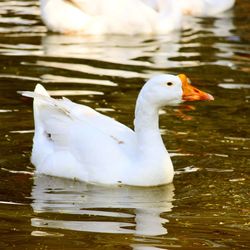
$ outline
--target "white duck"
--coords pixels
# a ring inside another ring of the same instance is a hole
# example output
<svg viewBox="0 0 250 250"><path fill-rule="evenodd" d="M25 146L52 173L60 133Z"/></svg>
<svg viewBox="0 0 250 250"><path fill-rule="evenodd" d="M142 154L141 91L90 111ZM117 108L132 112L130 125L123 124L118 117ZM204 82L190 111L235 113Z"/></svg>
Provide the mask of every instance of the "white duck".
<svg viewBox="0 0 250 250"><path fill-rule="evenodd" d="M34 109L35 131L31 161L36 167L36 172L49 175L80 180L93 183L106 184L122 184L142 186L150 186L166 184L172 182L174 174L173 166L169 155L163 143L159 129L158 113L160 108L166 105L175 105L183 101L208 100L213 100L212 96L191 86L187 77L182 74L178 76L164 74L153 77L146 82L139 94L136 104L134 127L134 131L109 117L101 114L87 106L74 103L67 99L52 99L41 85L37 85L34 92L22 92L24 96L34 97Z"/></svg>
<svg viewBox="0 0 250 250"><path fill-rule="evenodd" d="M176 3L180 8L183 14L187 15L198 16L212 16L223 12L232 8L235 3L235 0L180 0L176 1Z"/></svg>
<svg viewBox="0 0 250 250"><path fill-rule="evenodd" d="M54 32L69 34L73 33L92 34L126 34L131 35L140 33L145 34L164 34L179 28L181 27L181 17L182 17L180 9L174 4L174 0L157 0L150 4L140 0L40 0L41 16L48 29Z"/></svg>

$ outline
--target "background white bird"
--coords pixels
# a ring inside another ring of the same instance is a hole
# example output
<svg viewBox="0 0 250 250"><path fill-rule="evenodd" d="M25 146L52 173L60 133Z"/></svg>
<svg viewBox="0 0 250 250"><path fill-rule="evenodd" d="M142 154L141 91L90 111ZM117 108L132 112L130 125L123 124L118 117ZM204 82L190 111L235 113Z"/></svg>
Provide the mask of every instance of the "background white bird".
<svg viewBox="0 0 250 250"><path fill-rule="evenodd" d="M40 0L41 6L41 16L48 29L55 32L66 33L101 34L130 34L130 35L143 33L146 34L164 34L179 28L181 27L181 12L177 6L175 5L173 0L158 1L152 5L140 0L87 0Z"/></svg>

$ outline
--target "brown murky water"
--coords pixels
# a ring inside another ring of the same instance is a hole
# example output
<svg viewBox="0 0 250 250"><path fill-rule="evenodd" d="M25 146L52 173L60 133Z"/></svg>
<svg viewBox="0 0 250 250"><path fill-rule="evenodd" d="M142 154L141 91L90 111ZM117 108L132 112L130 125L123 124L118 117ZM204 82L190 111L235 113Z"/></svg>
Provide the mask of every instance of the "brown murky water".
<svg viewBox="0 0 250 250"><path fill-rule="evenodd" d="M250 115L250 60L250 21L249 17L250 5L248 0L239 0L234 10L214 18L190 18L184 31L168 36L146 36L126 37L122 36L80 37L48 34L39 17L38 1L0 1L0 8L0 180L0 249L132 249L136 250L151 249L250 249L249 230L250 221L249 217ZM164 140L173 160L176 172L174 183L163 187L146 188L93 186L88 184L44 176L33 176L34 169L29 160L32 143L33 130L32 103L16 94L20 90L32 90L37 82L41 83L55 96L64 95L74 101L88 105L132 127L134 103L139 90L145 80L153 74L162 72L187 74L198 87L213 94L216 98L214 102L206 103L199 103L164 109L165 113L161 117L161 127Z"/></svg>

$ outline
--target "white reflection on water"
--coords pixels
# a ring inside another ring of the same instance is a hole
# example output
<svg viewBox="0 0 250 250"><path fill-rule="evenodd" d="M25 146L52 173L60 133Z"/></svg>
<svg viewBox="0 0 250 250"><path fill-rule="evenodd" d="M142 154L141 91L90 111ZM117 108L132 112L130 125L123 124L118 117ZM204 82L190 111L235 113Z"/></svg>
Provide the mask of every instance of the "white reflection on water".
<svg viewBox="0 0 250 250"><path fill-rule="evenodd" d="M99 67L87 65L85 64L69 63L63 62L56 62L40 61L41 60L37 61L36 65L41 66L54 68L58 68L66 70L70 70L83 73L99 75L106 76L119 76L125 78L133 78L139 77L143 78L147 77L147 75L140 73L136 73L138 72L123 70L115 69L107 69Z"/></svg>
<svg viewBox="0 0 250 250"><path fill-rule="evenodd" d="M159 235L167 234L167 230L164 225L168 220L161 217L161 213L171 211L173 206L172 203L174 195L174 188L173 184L164 186L147 188L143 188L124 186L119 187L105 186L99 186L58 178L40 175L35 177L31 197L33 201L31 205L36 215L31 220L32 226L37 227L63 229L88 232L116 233L154 236ZM74 219L69 220L67 215L71 215ZM49 219L44 213L50 213ZM61 218L55 219L59 216Z"/></svg>
<svg viewBox="0 0 250 250"><path fill-rule="evenodd" d="M217 85L220 87L226 89L248 89L250 88L250 84L246 84L234 83L230 84L232 83L222 83Z"/></svg>
<svg viewBox="0 0 250 250"><path fill-rule="evenodd" d="M44 55L49 56L92 59L128 65L138 66L155 67L159 68L160 67L172 66L177 62L168 61L168 58L178 56L178 51L181 46L179 43L180 37L180 32L170 33L168 36L121 36L117 35L111 36L74 36L58 35L54 34L43 37L42 42L44 53Z"/></svg>
<svg viewBox="0 0 250 250"><path fill-rule="evenodd" d="M44 83L48 82L59 83L63 82L64 84L67 83L69 84L76 83L80 84L83 83L95 85L102 86L117 86L117 84L109 80L99 79L89 79L85 78L69 77L62 76L56 75L46 74L41 76L42 82Z"/></svg>
<svg viewBox="0 0 250 250"><path fill-rule="evenodd" d="M105 95L102 92L98 91L79 90L56 90L52 91L48 91L49 94L53 96L69 96L73 95L74 96L79 95L83 96L84 95Z"/></svg>
<svg viewBox="0 0 250 250"><path fill-rule="evenodd" d="M217 37L227 36L231 36L234 35L233 29L234 31L235 27L235 24L234 26L233 20L234 14L230 11L211 17L202 17L204 18L189 16L185 16L184 19L184 29L187 30L193 34L202 33L198 35L206 37L208 36L208 32L210 32ZM192 35L188 37L192 39Z"/></svg>
<svg viewBox="0 0 250 250"><path fill-rule="evenodd" d="M187 48L192 47L192 52L185 52L179 55L184 57L193 56L203 56L202 53L207 54L206 49L204 52L200 52L199 49L205 45L215 49L213 59L215 60L211 64L221 65L230 67L235 69L235 64L232 58L234 58L236 52L245 51L245 47L239 44L234 43L239 39L235 34L236 28L233 21L234 16L232 11L227 11L229 12L222 13L213 17L206 18L190 17L191 16L185 17L185 26L184 24L185 32L185 36L182 37L180 41L184 43L182 48ZM208 65L204 62L196 61L197 65ZM196 62L189 60L190 65L193 66ZM198 51L194 54L196 46ZM204 38L208 40L204 44ZM211 53L210 56L211 59Z"/></svg>
<svg viewBox="0 0 250 250"><path fill-rule="evenodd" d="M233 36L234 34L234 32L233 32L236 28L233 22L233 15L227 14L229 13L224 13L224 17L216 19L215 19L213 27L211 30L217 38L218 37L222 37L222 36L226 37Z"/></svg>

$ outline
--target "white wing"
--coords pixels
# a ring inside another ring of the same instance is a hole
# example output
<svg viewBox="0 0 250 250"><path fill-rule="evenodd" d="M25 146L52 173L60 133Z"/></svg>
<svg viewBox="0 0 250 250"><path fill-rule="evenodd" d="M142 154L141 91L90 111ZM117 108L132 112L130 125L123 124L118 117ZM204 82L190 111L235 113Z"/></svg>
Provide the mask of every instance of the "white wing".
<svg viewBox="0 0 250 250"><path fill-rule="evenodd" d="M136 140L133 130L107 116L101 114L87 106L74 103L65 98L56 100L50 97L42 86L38 85L34 92L24 92L21 94L34 98L34 108L35 130L34 142L32 156L32 161L39 171L47 174L58 175L58 168L62 169L61 175L67 177L78 175L83 171L82 175L95 176L103 175L103 171L112 171L112 175L116 176L115 171L119 172L117 175L122 171L121 166L116 169L109 168L115 162L123 162L125 165L129 159L135 154ZM74 165L74 173L70 173L64 169L68 169L69 165ZM87 179L87 177L81 177L81 179Z"/></svg>

